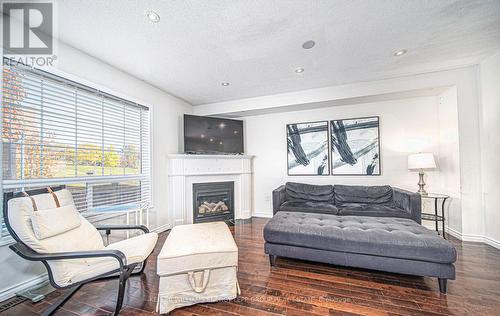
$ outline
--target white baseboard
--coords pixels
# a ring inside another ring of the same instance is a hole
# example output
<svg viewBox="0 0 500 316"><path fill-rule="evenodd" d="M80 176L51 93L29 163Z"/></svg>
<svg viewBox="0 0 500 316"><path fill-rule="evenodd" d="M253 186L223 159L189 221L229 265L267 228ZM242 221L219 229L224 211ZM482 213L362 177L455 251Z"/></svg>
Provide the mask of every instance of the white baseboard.
<svg viewBox="0 0 500 316"><path fill-rule="evenodd" d="M489 245L498 249L500 249L500 241L498 241L489 237L484 237L484 242Z"/></svg>
<svg viewBox="0 0 500 316"><path fill-rule="evenodd" d="M47 273L43 274L30 279L11 286L2 290L0 293L0 302L4 301L10 298L15 296L16 293L41 285L47 281L48 277Z"/></svg>
<svg viewBox="0 0 500 316"><path fill-rule="evenodd" d="M174 226L181 225L185 224L184 223L184 219L177 219L175 220L174 221Z"/></svg>
<svg viewBox="0 0 500 316"><path fill-rule="evenodd" d="M446 233L451 235L456 238L460 240L462 240L462 233L449 227L446 227Z"/></svg>
<svg viewBox="0 0 500 316"><path fill-rule="evenodd" d="M267 213L262 213L254 212L252 215L252 217L268 218L272 218L273 216L272 212L271 214Z"/></svg>
<svg viewBox="0 0 500 316"><path fill-rule="evenodd" d="M151 232L153 232L160 233L168 230L172 228L170 224L164 224L166 225L162 225L151 230Z"/></svg>
<svg viewBox="0 0 500 316"><path fill-rule="evenodd" d="M498 249L500 249L500 242L492 238L486 236L469 234L464 234L460 232L449 227L446 228L447 233L460 240L470 242L475 242L484 243L489 245Z"/></svg>

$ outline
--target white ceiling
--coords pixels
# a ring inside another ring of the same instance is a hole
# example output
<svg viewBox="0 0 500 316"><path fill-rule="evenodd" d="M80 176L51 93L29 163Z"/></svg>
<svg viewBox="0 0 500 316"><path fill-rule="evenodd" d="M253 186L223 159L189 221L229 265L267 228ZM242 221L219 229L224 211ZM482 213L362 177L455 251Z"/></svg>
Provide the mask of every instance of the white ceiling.
<svg viewBox="0 0 500 316"><path fill-rule="evenodd" d="M195 105L357 82L446 69L473 64L500 50L500 0L379 0L375 1L361 0L184 0L145 1L94 0L57 0L59 38L64 42ZM146 10L155 10L162 18L158 24L150 23L145 16ZM301 49L302 42L310 39L316 40L316 46L310 50ZM404 47L409 53L400 57L393 56L394 52ZM305 67L305 72L299 75L293 71L298 67ZM221 82L231 82L229 87L221 87Z"/></svg>

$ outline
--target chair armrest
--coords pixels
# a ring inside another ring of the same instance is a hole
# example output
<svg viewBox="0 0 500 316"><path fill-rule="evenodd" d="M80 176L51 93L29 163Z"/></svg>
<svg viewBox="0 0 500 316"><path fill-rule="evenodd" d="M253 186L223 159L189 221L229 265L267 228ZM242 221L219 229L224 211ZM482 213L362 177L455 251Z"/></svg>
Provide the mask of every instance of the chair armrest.
<svg viewBox="0 0 500 316"><path fill-rule="evenodd" d="M411 219L420 224L421 224L421 209L422 207L421 202L421 198L420 194L397 188L393 188L393 200L396 206L411 214Z"/></svg>
<svg viewBox="0 0 500 316"><path fill-rule="evenodd" d="M111 257L116 259L119 263L121 270L127 263L126 256L122 252L118 250L113 249L105 250L81 251L69 252L45 253L40 253L36 252L25 245L18 242L8 247L21 257L27 260L32 261L64 260L75 259L88 258L107 257Z"/></svg>
<svg viewBox="0 0 500 316"><path fill-rule="evenodd" d="M285 186L286 185L281 185L281 186L274 190L273 190L272 194L273 206L273 215L274 215L280 210L280 206L286 201Z"/></svg>
<svg viewBox="0 0 500 316"><path fill-rule="evenodd" d="M115 230L133 230L138 229L136 230L141 230L145 233L149 233L149 229L146 226L142 225L104 225L100 226L96 226L95 228L98 230L106 230L106 233L109 234L108 231Z"/></svg>

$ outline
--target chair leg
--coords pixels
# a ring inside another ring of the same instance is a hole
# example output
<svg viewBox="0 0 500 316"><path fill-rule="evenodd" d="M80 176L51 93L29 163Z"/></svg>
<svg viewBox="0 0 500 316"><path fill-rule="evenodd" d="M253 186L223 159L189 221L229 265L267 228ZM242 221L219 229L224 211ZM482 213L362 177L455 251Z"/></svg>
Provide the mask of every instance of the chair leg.
<svg viewBox="0 0 500 316"><path fill-rule="evenodd" d="M68 292L63 295L63 296L42 312L41 316L49 316L56 312L58 308L62 306L65 302L71 298L71 297L82 285L80 284L68 289Z"/></svg>
<svg viewBox="0 0 500 316"><path fill-rule="evenodd" d="M122 307L123 303L126 285L127 280L130 276L137 264L136 264L129 266L126 270L122 271L119 277L119 289L117 295L117 300L115 308L113 315L119 315L119 313Z"/></svg>
<svg viewBox="0 0 500 316"><path fill-rule="evenodd" d="M446 294L447 290L447 279L443 278L438 278L439 288L440 292L444 294Z"/></svg>
<svg viewBox="0 0 500 316"><path fill-rule="evenodd" d="M140 271L137 272L140 274L142 274L144 272L146 265L147 259L146 257L146 261L145 259L142 263L142 266L140 270Z"/></svg>
<svg viewBox="0 0 500 316"><path fill-rule="evenodd" d="M121 274L119 280L119 288L117 296L117 300L114 313L112 314L115 315L119 315L119 313L123 304L124 295L126 284L126 278L123 277L123 274Z"/></svg>

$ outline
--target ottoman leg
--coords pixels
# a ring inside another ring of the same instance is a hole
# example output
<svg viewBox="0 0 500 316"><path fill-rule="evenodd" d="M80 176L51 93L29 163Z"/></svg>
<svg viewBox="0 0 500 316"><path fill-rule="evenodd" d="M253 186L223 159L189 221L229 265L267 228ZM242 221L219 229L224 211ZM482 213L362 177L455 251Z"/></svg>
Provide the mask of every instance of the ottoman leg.
<svg viewBox="0 0 500 316"><path fill-rule="evenodd" d="M274 255L269 255L269 259L271 267L272 266L276 266L276 256Z"/></svg>
<svg viewBox="0 0 500 316"><path fill-rule="evenodd" d="M440 292L444 294L446 294L447 290L447 279L443 278L438 278L439 288Z"/></svg>

